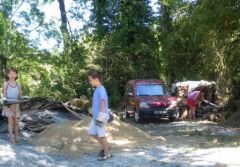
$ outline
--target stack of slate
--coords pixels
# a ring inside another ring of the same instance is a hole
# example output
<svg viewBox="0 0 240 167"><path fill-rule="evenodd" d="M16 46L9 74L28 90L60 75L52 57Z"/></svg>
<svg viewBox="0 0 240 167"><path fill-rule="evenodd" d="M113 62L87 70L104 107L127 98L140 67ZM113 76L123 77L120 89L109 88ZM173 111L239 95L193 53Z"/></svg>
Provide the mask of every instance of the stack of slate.
<svg viewBox="0 0 240 167"><path fill-rule="evenodd" d="M74 105L71 100L69 102L63 103L62 101L58 101L48 98L37 97L29 100L20 104L21 112L20 125L21 123L21 129L28 131L37 133L41 132L46 129L47 126L56 122L62 121L59 119L66 119L64 120L70 119L81 120L87 113L82 111L84 110L77 105ZM7 132L7 121L6 117L4 117L0 116L0 133L3 132ZM86 109L89 102L86 97L84 100L78 99L74 100L81 104L81 107L84 107L84 109ZM2 112L2 107L0 105L0 112L1 110ZM86 106L83 106L83 101L85 105ZM1 112L0 113L1 116Z"/></svg>

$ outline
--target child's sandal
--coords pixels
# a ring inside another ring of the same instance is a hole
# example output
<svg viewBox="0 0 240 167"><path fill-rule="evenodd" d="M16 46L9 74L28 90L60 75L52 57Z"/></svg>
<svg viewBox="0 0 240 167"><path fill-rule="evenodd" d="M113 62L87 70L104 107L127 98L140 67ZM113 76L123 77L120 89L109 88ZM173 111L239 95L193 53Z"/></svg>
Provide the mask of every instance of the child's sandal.
<svg viewBox="0 0 240 167"><path fill-rule="evenodd" d="M110 154L109 155L105 155L101 157L98 158L99 161L103 161L108 159L112 157L114 155Z"/></svg>
<svg viewBox="0 0 240 167"><path fill-rule="evenodd" d="M105 156L104 155L104 150L102 150L104 149L100 150L98 154L98 158Z"/></svg>

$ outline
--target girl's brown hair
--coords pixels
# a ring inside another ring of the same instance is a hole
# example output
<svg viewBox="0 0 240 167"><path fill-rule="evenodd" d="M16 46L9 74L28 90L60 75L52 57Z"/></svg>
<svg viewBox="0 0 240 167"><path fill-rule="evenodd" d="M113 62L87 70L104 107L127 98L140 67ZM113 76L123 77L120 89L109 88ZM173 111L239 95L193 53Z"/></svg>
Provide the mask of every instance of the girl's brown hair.
<svg viewBox="0 0 240 167"><path fill-rule="evenodd" d="M11 72L16 72L14 73L18 74L18 72L16 68L15 67L11 67L7 70L7 74L9 74ZM6 79L9 80L9 78L6 74ZM15 80L17 80L18 77L17 76Z"/></svg>

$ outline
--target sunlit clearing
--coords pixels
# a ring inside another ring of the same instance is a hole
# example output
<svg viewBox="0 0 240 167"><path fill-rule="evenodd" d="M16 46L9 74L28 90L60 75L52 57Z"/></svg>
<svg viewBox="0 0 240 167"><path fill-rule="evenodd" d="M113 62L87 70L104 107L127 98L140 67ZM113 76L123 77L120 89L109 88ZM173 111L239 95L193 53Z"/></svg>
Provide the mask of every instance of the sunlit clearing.
<svg viewBox="0 0 240 167"><path fill-rule="evenodd" d="M11 160L15 161L16 159L16 154L14 150L12 149L11 145L8 144L4 146L1 145L0 148L0 155L1 159L0 160L0 164L3 163L3 164L7 162L7 161L11 161Z"/></svg>
<svg viewBox="0 0 240 167"><path fill-rule="evenodd" d="M122 145L126 145L134 143L134 142L127 140L122 139L120 140L114 140L110 141L111 144L115 144L121 146Z"/></svg>

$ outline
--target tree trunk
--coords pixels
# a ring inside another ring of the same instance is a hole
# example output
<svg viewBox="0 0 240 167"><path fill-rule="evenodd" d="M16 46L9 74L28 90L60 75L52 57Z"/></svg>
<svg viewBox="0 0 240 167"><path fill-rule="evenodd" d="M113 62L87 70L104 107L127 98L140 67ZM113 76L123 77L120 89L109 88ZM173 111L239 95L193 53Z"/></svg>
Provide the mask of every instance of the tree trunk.
<svg viewBox="0 0 240 167"><path fill-rule="evenodd" d="M163 2L163 0L160 0L160 10L161 18L160 16L161 26L161 34L162 36L166 36L169 32L170 34L171 26L171 20L170 5ZM166 72L167 80L167 84L170 88L172 77L172 73L170 69L168 67L170 65L167 65L167 70ZM165 46L163 41L162 46L162 50L164 54L165 51ZM168 64L168 58L166 63Z"/></svg>
<svg viewBox="0 0 240 167"><path fill-rule="evenodd" d="M161 6L160 10L161 16L161 28L162 32L166 33L170 31L171 19L170 6L164 3L163 0L160 1Z"/></svg>
<svg viewBox="0 0 240 167"><path fill-rule="evenodd" d="M61 15L61 27L60 27L63 38L64 46L64 51L66 51L69 47L70 37L67 26L68 22L67 15L65 7L65 3L64 0L58 0L60 13Z"/></svg>
<svg viewBox="0 0 240 167"><path fill-rule="evenodd" d="M104 17L107 15L106 10L107 4L106 0L93 0L94 6L94 8L93 8L96 21L96 32L98 37L100 38L105 36L107 32L107 29L105 25L104 24Z"/></svg>
<svg viewBox="0 0 240 167"><path fill-rule="evenodd" d="M5 81L6 76L7 64L7 60L6 56L2 55L0 55L1 65L1 72L2 80Z"/></svg>

